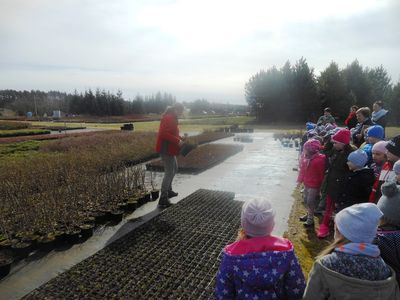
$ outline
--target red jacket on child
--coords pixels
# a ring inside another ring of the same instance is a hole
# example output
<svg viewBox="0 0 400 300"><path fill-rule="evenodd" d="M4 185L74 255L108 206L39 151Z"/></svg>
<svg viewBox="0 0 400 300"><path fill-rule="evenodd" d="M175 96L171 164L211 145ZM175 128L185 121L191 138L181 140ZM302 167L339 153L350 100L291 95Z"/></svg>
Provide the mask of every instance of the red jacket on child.
<svg viewBox="0 0 400 300"><path fill-rule="evenodd" d="M369 202L373 203L377 203L381 196L382 196L381 191L381 187L384 182L393 181L395 181L395 177L396 175L394 171L393 172L393 167L394 163L390 161L386 161L382 168L381 172L379 176L375 181L373 186L372 191L369 197Z"/></svg>
<svg viewBox="0 0 400 300"><path fill-rule="evenodd" d="M313 155L309 160L303 156L300 161L300 171L297 180L298 183L303 183L305 187L312 188L319 188L322 184L324 177L326 166L326 155L319 153Z"/></svg>

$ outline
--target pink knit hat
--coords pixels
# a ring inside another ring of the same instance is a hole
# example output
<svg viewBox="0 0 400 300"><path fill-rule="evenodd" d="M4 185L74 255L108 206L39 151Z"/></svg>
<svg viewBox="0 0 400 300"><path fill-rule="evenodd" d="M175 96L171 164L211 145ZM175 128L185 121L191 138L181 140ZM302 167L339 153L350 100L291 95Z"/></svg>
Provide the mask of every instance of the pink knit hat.
<svg viewBox="0 0 400 300"><path fill-rule="evenodd" d="M336 133L332 136L331 141L334 142L345 144L349 144L350 142L350 131L346 128L342 128Z"/></svg>
<svg viewBox="0 0 400 300"><path fill-rule="evenodd" d="M377 152L386 154L387 153L387 149L386 146L388 142L386 141L380 141L376 143L375 143L372 148L372 152Z"/></svg>
<svg viewBox="0 0 400 300"><path fill-rule="evenodd" d="M318 140L314 139L310 139L303 145L304 149L312 153L315 153L319 151L321 147L321 143Z"/></svg>

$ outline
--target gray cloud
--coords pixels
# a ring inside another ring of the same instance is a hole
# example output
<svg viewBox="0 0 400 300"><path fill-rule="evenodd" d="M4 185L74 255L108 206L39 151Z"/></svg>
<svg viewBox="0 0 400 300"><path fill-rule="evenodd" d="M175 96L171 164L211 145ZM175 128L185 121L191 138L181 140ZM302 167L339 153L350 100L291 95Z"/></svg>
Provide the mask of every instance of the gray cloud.
<svg viewBox="0 0 400 300"><path fill-rule="evenodd" d="M224 44L224 28L216 38L222 41L216 46L207 37L197 40L194 36L192 48L185 47L179 39L162 28L140 24L140 13L144 6L171 3L175 1L132 2L127 0L113 1L58 1L40 0L34 1L8 0L2 2L0 9L0 88L31 89L56 89L68 91L99 87L112 90L121 89L125 95L131 97L138 93L149 93L163 90L176 94L180 100L192 100L198 98L235 103L244 103L244 85L251 75L258 71L275 65L281 67L287 59L293 63L303 55L317 72L323 70L333 59L342 67L356 59L365 66L374 67L382 64L396 82L400 79L400 62L398 54L400 47L400 6L397 1L390 1L376 9L344 16L339 15L321 19L290 21L276 28L269 27L251 30Z"/></svg>

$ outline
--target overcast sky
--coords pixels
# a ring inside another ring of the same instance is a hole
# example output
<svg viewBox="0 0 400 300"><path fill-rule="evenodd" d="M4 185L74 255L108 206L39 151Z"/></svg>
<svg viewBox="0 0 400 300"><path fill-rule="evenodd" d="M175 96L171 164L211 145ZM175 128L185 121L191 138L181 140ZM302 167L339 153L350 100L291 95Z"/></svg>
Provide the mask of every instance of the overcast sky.
<svg viewBox="0 0 400 300"><path fill-rule="evenodd" d="M132 98L138 93L145 95L159 91L171 93L180 101L190 101L200 98L205 98L211 101L244 104L244 84L255 72L274 66L280 67L289 59L293 64L303 55L318 75L333 60L343 67L357 58L363 66L375 67L383 64L395 83L400 80L400 0L337 0L333 1L309 0L249 0L245 1L223 0L51 0L0 0L0 89L24 89L57 90L69 92L100 88L112 91L122 90L124 98Z"/></svg>

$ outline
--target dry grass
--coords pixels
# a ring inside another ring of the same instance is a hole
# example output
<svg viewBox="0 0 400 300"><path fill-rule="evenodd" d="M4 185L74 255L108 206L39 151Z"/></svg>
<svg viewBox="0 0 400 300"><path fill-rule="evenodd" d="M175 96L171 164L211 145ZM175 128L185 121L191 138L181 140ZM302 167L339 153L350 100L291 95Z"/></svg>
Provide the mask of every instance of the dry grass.
<svg viewBox="0 0 400 300"><path fill-rule="evenodd" d="M306 212L301 193L296 189L293 194L294 201L288 222L288 230L285 234L285 237L289 239L293 244L298 258L304 274L307 278L316 257L330 242L330 240L326 239L321 240L317 238L315 231L318 227L316 223L315 229L306 229L299 220L299 217L303 216Z"/></svg>
<svg viewBox="0 0 400 300"><path fill-rule="evenodd" d="M386 139L389 139L394 137L400 134L400 128L398 127L386 127L385 131L386 133Z"/></svg>

